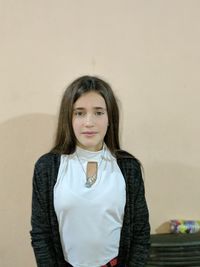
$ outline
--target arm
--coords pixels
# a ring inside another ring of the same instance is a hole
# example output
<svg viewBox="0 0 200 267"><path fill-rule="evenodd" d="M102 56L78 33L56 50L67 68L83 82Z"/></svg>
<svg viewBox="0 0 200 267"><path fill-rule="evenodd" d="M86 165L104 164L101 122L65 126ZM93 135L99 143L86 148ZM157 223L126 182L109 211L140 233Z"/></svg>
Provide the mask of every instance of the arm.
<svg viewBox="0 0 200 267"><path fill-rule="evenodd" d="M49 203L48 202L49 198L48 195L50 189L48 186L47 173L43 165L36 164L34 171L33 180L32 204L32 214L31 219L32 231L30 232L32 239L32 244L34 251L36 259L37 265L39 267L52 267L58 266L56 262L56 257L54 249L53 244L50 225L48 207Z"/></svg>
<svg viewBox="0 0 200 267"><path fill-rule="evenodd" d="M132 227L133 235L133 239L131 242L130 258L128 267L144 267L148 257L149 248L150 244L150 234L149 215L146 201L145 197L145 193L144 184L142 176L141 169L139 162L137 162L137 165L134 171L133 192L133 198L132 202L133 204L132 208L135 209L132 211L133 217Z"/></svg>

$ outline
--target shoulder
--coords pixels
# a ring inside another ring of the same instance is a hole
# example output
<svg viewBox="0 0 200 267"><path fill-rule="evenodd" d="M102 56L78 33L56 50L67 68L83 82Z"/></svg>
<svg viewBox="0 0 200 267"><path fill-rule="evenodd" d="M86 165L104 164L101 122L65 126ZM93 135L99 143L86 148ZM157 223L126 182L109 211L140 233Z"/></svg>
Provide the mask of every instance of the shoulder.
<svg viewBox="0 0 200 267"><path fill-rule="evenodd" d="M143 167L139 160L134 156L128 152L123 150L120 150L116 155L118 165L120 168L125 180L131 189L132 190L136 190L137 187L138 189L143 182L143 174L144 172ZM134 189L133 187L134 185Z"/></svg>
<svg viewBox="0 0 200 267"><path fill-rule="evenodd" d="M116 158L119 164L120 163L125 163L134 167L134 166L140 168L141 166L141 162L140 164L139 158L138 160L135 156L124 150L117 150L116 153Z"/></svg>
<svg viewBox="0 0 200 267"><path fill-rule="evenodd" d="M35 168L38 170L43 170L51 166L59 166L60 162L60 155L55 153L50 152L45 154L44 154L39 157L35 164Z"/></svg>
<svg viewBox="0 0 200 267"><path fill-rule="evenodd" d="M53 153L49 152L39 157L35 164L34 168L33 179L33 184L37 184L37 188L40 188L40 190L45 190L50 187L49 186L50 184L52 185L55 183L59 168L60 162L60 155L58 154Z"/></svg>
<svg viewBox="0 0 200 267"><path fill-rule="evenodd" d="M143 167L140 161L134 156L128 152L123 150L119 150L116 154L117 163L120 168L122 173L124 176L125 180L129 181L132 183L133 179L135 182L135 184L140 181L143 180L143 174L144 172Z"/></svg>

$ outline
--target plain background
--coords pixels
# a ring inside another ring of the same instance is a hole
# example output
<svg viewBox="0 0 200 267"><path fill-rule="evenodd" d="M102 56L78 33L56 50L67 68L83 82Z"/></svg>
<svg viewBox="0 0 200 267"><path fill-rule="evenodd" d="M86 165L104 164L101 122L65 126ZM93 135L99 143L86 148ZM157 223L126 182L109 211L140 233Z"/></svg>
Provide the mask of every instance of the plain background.
<svg viewBox="0 0 200 267"><path fill-rule="evenodd" d="M97 75L110 82L118 98L121 112L121 121L120 132L122 147L137 156L144 165L146 193L149 206L152 233L169 231L169 219L200 219L199 203L200 199L200 170L199 161L200 144L199 140L200 132L199 118L200 110L200 94L199 90L200 78L200 1L196 0L120 0L55 0L0 0L0 136L1 148L0 209L1 213L0 228L0 266L7 267L36 266L31 246L29 233L30 225L31 189L33 166L38 157L49 150L53 142L60 99L65 88L74 79L83 74Z"/></svg>

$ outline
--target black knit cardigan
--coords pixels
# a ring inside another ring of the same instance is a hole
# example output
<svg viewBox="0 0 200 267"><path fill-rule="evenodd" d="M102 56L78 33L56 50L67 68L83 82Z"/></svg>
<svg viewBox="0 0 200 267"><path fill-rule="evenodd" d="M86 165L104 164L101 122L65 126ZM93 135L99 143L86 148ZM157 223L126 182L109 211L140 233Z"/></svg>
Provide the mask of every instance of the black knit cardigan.
<svg viewBox="0 0 200 267"><path fill-rule="evenodd" d="M54 208L53 199L53 189L56 182L58 172L60 163L60 154L48 153L39 158L35 165L33 179L32 210L31 222L32 228L30 232L32 240L31 244L32 244L36 258L37 266L42 267L64 267L69 266L64 259L60 238L58 223ZM119 251L119 260L128 267L144 267L148 257L150 234L149 215L145 197L144 186L140 164L138 160L123 150L117 153L117 162L121 170L125 180L126 186L126 201L124 218L121 233Z"/></svg>

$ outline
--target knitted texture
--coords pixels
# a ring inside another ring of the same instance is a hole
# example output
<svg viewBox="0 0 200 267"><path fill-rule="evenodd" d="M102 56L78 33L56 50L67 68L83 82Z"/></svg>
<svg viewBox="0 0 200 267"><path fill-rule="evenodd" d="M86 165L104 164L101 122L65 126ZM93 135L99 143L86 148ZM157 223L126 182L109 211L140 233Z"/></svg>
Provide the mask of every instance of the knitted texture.
<svg viewBox="0 0 200 267"><path fill-rule="evenodd" d="M42 267L63 267L70 266L64 259L60 238L58 223L54 208L53 199L53 191L57 178L60 162L60 155L58 154L48 153L39 158L35 165L33 177L32 210L31 222L32 228L30 232L32 240L32 245L34 250L37 266ZM117 162L121 170L125 180L126 186L126 202L124 218L121 233L118 259L128 267L144 267L147 259L150 243L150 230L148 209L145 198L144 185L139 161L125 151L118 151L117 156Z"/></svg>

